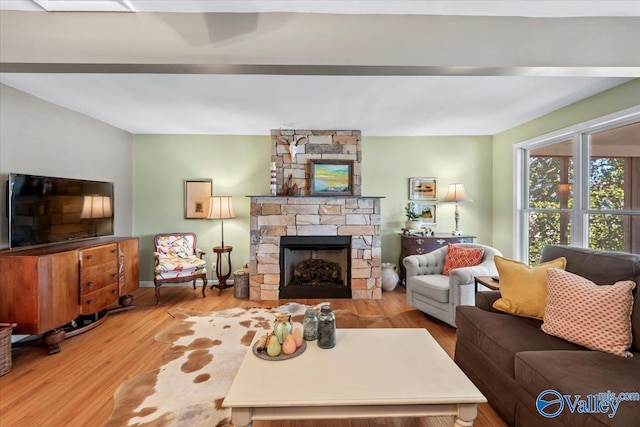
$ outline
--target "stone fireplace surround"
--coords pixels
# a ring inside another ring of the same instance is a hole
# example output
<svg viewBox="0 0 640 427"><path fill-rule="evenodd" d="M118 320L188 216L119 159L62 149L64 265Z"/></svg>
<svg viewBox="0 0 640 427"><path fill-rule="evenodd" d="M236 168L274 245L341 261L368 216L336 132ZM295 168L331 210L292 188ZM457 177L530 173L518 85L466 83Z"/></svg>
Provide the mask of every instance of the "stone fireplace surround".
<svg viewBox="0 0 640 427"><path fill-rule="evenodd" d="M278 189L291 177L292 184L296 184L300 191L297 196L251 196L250 219L250 252L249 275L251 300L278 300L281 279L280 264L280 237L285 236L351 236L350 261L351 294L353 299L381 299L381 252L380 219L381 197L361 197L361 132L357 130L283 130L271 130L271 162L275 162ZM310 160L353 160L352 195L328 197L309 197Z"/></svg>
<svg viewBox="0 0 640 427"><path fill-rule="evenodd" d="M380 197L285 197L251 196L250 277L250 300L279 300L280 272L280 237L285 236L351 236L351 287L353 299L378 299L382 298L380 273L381 261L380 213Z"/></svg>

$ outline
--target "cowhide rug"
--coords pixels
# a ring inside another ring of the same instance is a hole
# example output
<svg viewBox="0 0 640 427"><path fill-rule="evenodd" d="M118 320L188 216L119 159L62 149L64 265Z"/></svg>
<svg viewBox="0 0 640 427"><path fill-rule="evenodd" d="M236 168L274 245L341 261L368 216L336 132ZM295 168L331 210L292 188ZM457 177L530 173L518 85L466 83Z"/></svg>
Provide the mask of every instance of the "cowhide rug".
<svg viewBox="0 0 640 427"><path fill-rule="evenodd" d="M300 327L307 306L294 303L290 303L270 309L258 308L235 308L209 313L176 309L168 311L177 320L170 328L158 334L154 339L172 346L165 356L165 363L159 369L138 375L124 382L116 391L114 398L114 411L105 426L231 426L230 410L221 407L222 402L247 351L256 333L265 331L273 327L276 312L293 314L292 321ZM377 324L383 328L388 316L361 316L345 310L336 310L337 326L341 328L362 328Z"/></svg>

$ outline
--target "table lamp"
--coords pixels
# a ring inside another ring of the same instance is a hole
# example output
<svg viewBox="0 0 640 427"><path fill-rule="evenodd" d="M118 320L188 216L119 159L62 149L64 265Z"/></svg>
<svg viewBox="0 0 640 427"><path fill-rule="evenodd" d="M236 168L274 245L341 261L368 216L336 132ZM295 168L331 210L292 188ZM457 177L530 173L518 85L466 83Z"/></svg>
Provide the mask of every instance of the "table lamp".
<svg viewBox="0 0 640 427"><path fill-rule="evenodd" d="M464 185L459 183L451 184L450 183L449 188L444 200L447 202L456 202L455 211L455 229L452 234L457 236L463 234L459 227L460 214L459 213L459 202L464 201L472 201L464 189Z"/></svg>

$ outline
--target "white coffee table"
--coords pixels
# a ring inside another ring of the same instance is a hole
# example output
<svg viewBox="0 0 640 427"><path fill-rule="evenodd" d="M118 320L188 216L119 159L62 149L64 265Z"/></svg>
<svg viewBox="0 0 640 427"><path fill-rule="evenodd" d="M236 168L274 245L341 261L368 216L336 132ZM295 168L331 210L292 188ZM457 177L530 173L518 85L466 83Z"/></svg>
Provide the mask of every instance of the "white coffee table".
<svg viewBox="0 0 640 427"><path fill-rule="evenodd" d="M253 420L289 420L435 416L454 415L456 426L472 426L477 414L477 403L487 402L485 398L425 329L337 329L337 345L332 349L320 349L315 342L309 342L304 353L292 359L280 361L261 360L249 348L222 406L232 408L232 422L238 426L246 426Z"/></svg>

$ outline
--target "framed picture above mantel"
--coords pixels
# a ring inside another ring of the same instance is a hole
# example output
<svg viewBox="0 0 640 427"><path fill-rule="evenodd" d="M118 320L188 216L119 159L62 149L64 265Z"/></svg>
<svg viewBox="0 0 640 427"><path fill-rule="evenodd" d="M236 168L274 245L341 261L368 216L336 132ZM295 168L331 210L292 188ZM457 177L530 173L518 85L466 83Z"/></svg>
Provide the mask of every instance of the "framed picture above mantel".
<svg viewBox="0 0 640 427"><path fill-rule="evenodd" d="M310 174L309 192L310 196L348 196L353 195L353 160L315 159L309 160Z"/></svg>

